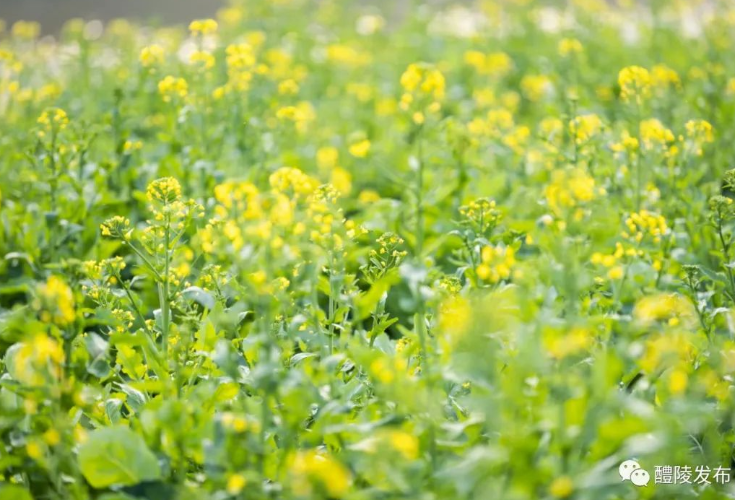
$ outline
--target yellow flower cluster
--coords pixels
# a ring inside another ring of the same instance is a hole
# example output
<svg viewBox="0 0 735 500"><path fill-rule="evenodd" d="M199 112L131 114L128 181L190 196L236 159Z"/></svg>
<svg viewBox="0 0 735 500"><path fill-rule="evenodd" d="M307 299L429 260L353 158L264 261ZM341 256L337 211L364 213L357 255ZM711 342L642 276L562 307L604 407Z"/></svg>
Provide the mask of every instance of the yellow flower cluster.
<svg viewBox="0 0 735 500"><path fill-rule="evenodd" d="M100 228L102 236L121 239L129 239L132 231L129 219L122 216L114 216L101 224Z"/></svg>
<svg viewBox="0 0 735 500"><path fill-rule="evenodd" d="M713 127L710 123L704 120L699 119L697 120L689 120L685 126L688 139L691 141L694 152L697 156L701 156L703 152L702 146L706 143L712 143L714 139Z"/></svg>
<svg viewBox="0 0 735 500"><path fill-rule="evenodd" d="M612 280L622 279L624 275L624 269L620 261L625 257L643 256L643 251L631 247L627 249L619 242L617 242L614 253L608 254L604 254L600 252L593 253L591 257L591 263L597 265L601 265L609 270L607 272L607 277Z"/></svg>
<svg viewBox="0 0 735 500"><path fill-rule="evenodd" d="M502 280L510 279L512 267L516 264L515 253L512 247L506 246L495 246L489 245L482 248L480 255L481 262L476 269L477 276L484 281L491 283L496 283Z"/></svg>
<svg viewBox="0 0 735 500"><path fill-rule="evenodd" d="M648 70L639 66L628 66L619 71L618 81L621 91L621 96L623 100L628 101L634 100L639 104L650 95L651 87L651 76Z"/></svg>
<svg viewBox="0 0 735 500"><path fill-rule="evenodd" d="M664 91L671 87L678 89L681 85L681 81L678 73L669 67L663 64L657 64L651 68L651 85L658 91Z"/></svg>
<svg viewBox="0 0 735 500"><path fill-rule="evenodd" d="M316 180L298 169L290 167L282 167L269 176L269 184L274 191L293 195L297 197L311 194L316 188L318 184Z"/></svg>
<svg viewBox="0 0 735 500"><path fill-rule="evenodd" d="M174 177L165 177L152 181L148 186L146 192L146 196L149 202L159 202L164 204L168 204L180 200L181 196L181 185Z"/></svg>
<svg viewBox="0 0 735 500"><path fill-rule="evenodd" d="M573 137L577 144L584 144L599 133L603 127L603 123L599 116L595 114L588 114L575 117L570 121L569 126L571 136Z"/></svg>
<svg viewBox="0 0 735 500"><path fill-rule="evenodd" d="M149 68L163 63L165 55L164 49L160 45L154 44L149 46L144 47L141 51L139 57L140 62L143 67Z"/></svg>
<svg viewBox="0 0 735 500"><path fill-rule="evenodd" d="M158 90L164 101L169 102L177 98L182 99L188 95L188 85L185 79L180 77L175 77L170 75L158 82Z"/></svg>
<svg viewBox="0 0 735 500"><path fill-rule="evenodd" d="M302 133L306 131L308 124L312 122L316 117L314 109L309 102L303 101L294 106L285 106L278 109L276 113L276 118L284 121L293 123L298 131Z"/></svg>
<svg viewBox="0 0 735 500"><path fill-rule="evenodd" d="M472 50L465 52L464 57L465 63L473 67L479 74L496 76L497 77L503 77L512 71L513 67L513 61L505 52L497 52L486 54L479 51Z"/></svg>
<svg viewBox="0 0 735 500"><path fill-rule="evenodd" d="M439 330L445 333L448 338L444 339L450 346L459 342L471 325L472 319L472 309L471 305L466 298L459 296L450 296L442 302L439 308L439 319L438 324Z"/></svg>
<svg viewBox="0 0 735 500"><path fill-rule="evenodd" d="M225 51L228 68L232 70L240 70L252 68L256 63L256 59L254 47L250 44L246 42L228 45Z"/></svg>
<svg viewBox="0 0 735 500"><path fill-rule="evenodd" d="M411 63L399 79L404 92L401 97L400 108L405 111L413 110L412 118L415 124L420 124L424 122L426 113L437 113L441 108L441 103L445 95L445 79L442 73L433 65L426 63Z"/></svg>
<svg viewBox="0 0 735 500"><path fill-rule="evenodd" d="M356 142L350 145L349 150L350 154L355 157L360 158L365 158L368 154L370 150L371 146L371 142L367 139L363 139Z"/></svg>
<svg viewBox="0 0 735 500"><path fill-rule="evenodd" d="M678 325L683 321L691 321L695 316L695 312L694 307L689 299L677 294L660 294L646 296L639 299L634 308L633 315L637 320L647 324L661 321L665 322L670 326L674 326Z"/></svg>
<svg viewBox="0 0 735 500"><path fill-rule="evenodd" d="M558 213L564 209L574 207L593 200L596 194L594 179L584 170L580 168L557 170L553 172L551 182L547 186L545 190L545 197L550 208L553 212Z"/></svg>
<svg viewBox="0 0 735 500"><path fill-rule="evenodd" d="M38 124L43 126L46 131L57 130L61 130L65 129L69 122L67 114L62 108L51 108L42 112L37 121Z"/></svg>
<svg viewBox="0 0 735 500"><path fill-rule="evenodd" d="M316 227L310 231L310 238L312 242L323 247L339 251L344 249L345 239L353 239L366 233L365 229L357 225L351 220L343 218L342 211L335 205L340 193L332 186L326 184L316 189L308 199L308 205L306 213L309 220Z"/></svg>
<svg viewBox="0 0 735 500"><path fill-rule="evenodd" d="M262 209L260 201L259 191L255 185L249 182L243 181L227 181L216 186L214 192L215 198L219 204L216 208L216 214L222 217L226 216L228 211L233 211L247 219L257 219L262 213Z"/></svg>
<svg viewBox="0 0 735 500"><path fill-rule="evenodd" d="M533 102L541 101L542 99L550 97L554 91L554 87L553 83L549 77L545 75L525 75L522 79L520 84L523 95L529 100Z"/></svg>
<svg viewBox="0 0 735 500"><path fill-rule="evenodd" d="M329 454L321 454L313 450L298 452L293 458L289 471L292 476L292 486L297 495L311 495L315 490L324 492L329 498L340 498L347 492L352 482L349 470Z"/></svg>
<svg viewBox="0 0 735 500"><path fill-rule="evenodd" d="M577 326L567 330L563 330L551 327L547 327L543 330L542 341L545 348L551 357L558 359L563 359L586 351L592 344L594 339L592 331L585 327Z"/></svg>
<svg viewBox="0 0 735 500"><path fill-rule="evenodd" d="M190 54L189 58L189 62L193 65L205 70L208 70L214 67L216 61L214 55L206 51L202 50L196 50Z"/></svg>
<svg viewBox="0 0 735 500"><path fill-rule="evenodd" d="M641 141L642 141L645 148L649 150L657 148L665 148L669 144L675 141L674 134L657 119L651 118L640 122L639 128Z"/></svg>
<svg viewBox="0 0 735 500"><path fill-rule="evenodd" d="M582 43L578 40L574 38L564 38L559 41L557 46L557 50L560 56L566 57L584 52Z"/></svg>
<svg viewBox="0 0 735 500"><path fill-rule="evenodd" d="M40 315L42 321L52 323L62 327L70 324L74 322L76 318L76 313L74 299L72 291L66 283L59 277L53 275L48 277L46 283L38 287L39 300L35 305L41 310Z"/></svg>
<svg viewBox="0 0 735 500"><path fill-rule="evenodd" d="M330 44L326 49L326 56L328 61L346 66L358 67L367 65L372 62L372 57L369 52L360 50L348 45L342 44Z"/></svg>
<svg viewBox="0 0 735 500"><path fill-rule="evenodd" d="M12 35L20 39L31 40L36 39L39 35L41 30L41 26L38 22L19 20L13 24L11 31Z"/></svg>
<svg viewBox="0 0 735 500"><path fill-rule="evenodd" d="M665 218L661 215L650 212L646 210L642 210L639 212L633 213L626 219L625 224L628 230L622 233L622 237L633 240L638 243L642 241L647 236L651 236L655 244L660 243L662 237L668 233L668 227Z"/></svg>
<svg viewBox="0 0 735 500"><path fill-rule="evenodd" d="M34 387L44 385L53 380L58 380L62 372L62 368L65 358L63 348L57 340L43 333L35 333L29 340L15 344L8 351L7 355L10 362L9 371L14 378L23 384Z"/></svg>
<svg viewBox="0 0 735 500"><path fill-rule="evenodd" d="M216 33L218 28L218 23L213 19L202 19L198 20L195 20L190 23L189 28L192 35L198 36L202 36L211 35Z"/></svg>

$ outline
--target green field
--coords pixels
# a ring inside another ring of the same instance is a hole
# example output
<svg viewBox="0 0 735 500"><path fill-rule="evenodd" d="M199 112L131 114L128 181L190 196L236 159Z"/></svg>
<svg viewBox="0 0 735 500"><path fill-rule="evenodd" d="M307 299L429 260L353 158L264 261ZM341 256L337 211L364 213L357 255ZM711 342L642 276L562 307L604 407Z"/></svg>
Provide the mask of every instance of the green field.
<svg viewBox="0 0 735 500"><path fill-rule="evenodd" d="M181 27L161 27L128 21L70 21L56 38L43 37L36 22L8 23L0 33L0 500L316 500L735 499L735 381L735 5L728 1L487 0L450 7L444 3L379 5L333 0L248 0Z"/></svg>

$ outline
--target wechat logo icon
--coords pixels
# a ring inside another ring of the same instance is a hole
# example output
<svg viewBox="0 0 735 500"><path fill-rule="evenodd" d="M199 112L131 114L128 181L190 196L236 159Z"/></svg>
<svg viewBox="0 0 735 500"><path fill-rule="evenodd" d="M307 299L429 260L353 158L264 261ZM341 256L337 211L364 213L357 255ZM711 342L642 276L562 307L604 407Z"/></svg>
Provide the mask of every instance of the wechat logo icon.
<svg viewBox="0 0 735 500"><path fill-rule="evenodd" d="M619 471L622 481L628 481L639 487L646 486L650 481L650 475L646 470L642 469L638 462L634 460L626 460L620 464Z"/></svg>

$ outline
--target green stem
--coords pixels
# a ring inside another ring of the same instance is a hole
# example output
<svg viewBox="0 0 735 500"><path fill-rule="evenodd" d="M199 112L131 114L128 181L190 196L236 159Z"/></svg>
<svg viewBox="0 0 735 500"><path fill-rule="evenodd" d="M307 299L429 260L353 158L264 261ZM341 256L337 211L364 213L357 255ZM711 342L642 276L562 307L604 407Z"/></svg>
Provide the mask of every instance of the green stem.
<svg viewBox="0 0 735 500"><path fill-rule="evenodd" d="M164 281L161 275L147 257L131 242L127 241L128 246L141 258L148 267L150 271L154 273L155 278L159 281Z"/></svg>
<svg viewBox="0 0 735 500"><path fill-rule="evenodd" d="M168 359L168 341L170 325L170 308L169 299L170 292L169 287L170 247L170 221L167 217L165 233L165 256L164 275L162 284L159 284L159 292L161 304L162 316L162 330L163 352L164 358Z"/></svg>
<svg viewBox="0 0 735 500"><path fill-rule="evenodd" d="M726 242L722 228L722 224L721 221L718 221L717 229L719 238L723 249L723 253L725 258L724 268L728 277L728 281L730 289L730 296L731 300L735 301L735 278L733 274L732 270L730 266L730 244Z"/></svg>
<svg viewBox="0 0 735 500"><path fill-rule="evenodd" d="M423 143L420 131L417 137L418 160L417 183L417 193L416 191L417 202L416 211L417 209L416 236L416 255L420 260L422 256L424 239L423 226L424 213L423 204L424 165L423 158Z"/></svg>

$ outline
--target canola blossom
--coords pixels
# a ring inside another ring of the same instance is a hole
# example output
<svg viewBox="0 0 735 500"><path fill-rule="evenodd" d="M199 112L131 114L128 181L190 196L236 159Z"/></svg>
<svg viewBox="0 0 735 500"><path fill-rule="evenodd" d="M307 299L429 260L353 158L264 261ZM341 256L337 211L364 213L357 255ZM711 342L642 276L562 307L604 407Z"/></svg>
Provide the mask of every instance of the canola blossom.
<svg viewBox="0 0 735 500"><path fill-rule="evenodd" d="M726 1L493 0L415 4L326 0L232 0L214 14L175 27L118 18L103 24L77 19L50 36L34 21L0 24L0 500L348 500L725 499L735 491L726 479L665 484L662 465L730 470L735 454L735 202L735 6ZM651 475L622 481L619 467L630 462Z"/></svg>

